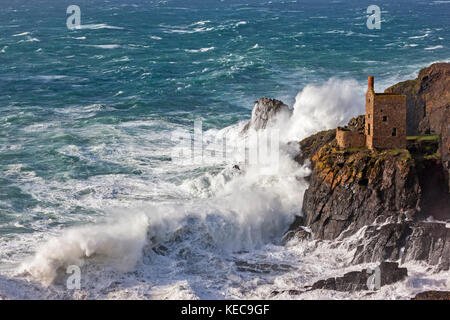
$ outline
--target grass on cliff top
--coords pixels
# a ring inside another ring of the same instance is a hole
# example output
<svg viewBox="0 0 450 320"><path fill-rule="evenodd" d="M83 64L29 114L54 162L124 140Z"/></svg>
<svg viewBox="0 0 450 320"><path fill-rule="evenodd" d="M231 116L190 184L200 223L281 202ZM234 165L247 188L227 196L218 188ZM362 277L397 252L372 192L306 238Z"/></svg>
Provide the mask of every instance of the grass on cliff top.
<svg viewBox="0 0 450 320"><path fill-rule="evenodd" d="M406 140L407 139L409 141L415 141L419 142L424 141L437 141L438 139L438 135L434 134L432 135L423 135L411 136L407 136Z"/></svg>
<svg viewBox="0 0 450 320"><path fill-rule="evenodd" d="M401 160L408 161L412 159L410 152L406 149L382 149L373 151L369 150L365 145L361 147L354 147L343 149L335 148L331 149L331 153L347 155L358 153L364 153L368 154L371 158L379 158L381 159L388 155L388 156L392 156L397 157Z"/></svg>
<svg viewBox="0 0 450 320"><path fill-rule="evenodd" d="M426 155L425 154L424 159L429 160L439 160L440 158L440 157L439 153L434 153L430 155Z"/></svg>
<svg viewBox="0 0 450 320"><path fill-rule="evenodd" d="M384 150L381 150L380 152L381 154L385 153L393 156L397 156L400 157L401 160L407 161L411 159L412 159L410 152L406 149L388 149Z"/></svg>

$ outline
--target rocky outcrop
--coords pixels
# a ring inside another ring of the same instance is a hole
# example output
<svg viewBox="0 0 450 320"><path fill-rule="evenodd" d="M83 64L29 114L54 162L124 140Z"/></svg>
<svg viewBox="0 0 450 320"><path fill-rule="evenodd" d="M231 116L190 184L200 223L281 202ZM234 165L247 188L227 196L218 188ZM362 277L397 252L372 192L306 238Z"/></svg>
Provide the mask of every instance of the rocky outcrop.
<svg viewBox="0 0 450 320"><path fill-rule="evenodd" d="M357 264L363 263L378 262L386 260L391 260L395 261L399 260L403 263L411 261L423 261L434 267L435 271L450 270L450 228L447 228L445 223L433 222L421 222L403 221L401 222L384 224L380 226L373 225L366 228L360 240L355 252L352 263Z"/></svg>
<svg viewBox="0 0 450 320"><path fill-rule="evenodd" d="M368 226L362 235L362 239L356 249L352 262L354 264L377 262L381 262L387 260L396 261L401 258L402 249L405 246L408 236L412 233L411 222L405 221L406 222L384 224L380 226L374 225Z"/></svg>
<svg viewBox="0 0 450 320"><path fill-rule="evenodd" d="M365 129L365 115L361 115L355 118L352 118L349 122L346 127L350 130L353 131L364 131Z"/></svg>
<svg viewBox="0 0 450 320"><path fill-rule="evenodd" d="M402 82L395 85L385 90L386 93L406 94L407 98L407 134L412 135L418 133L424 134L431 133L440 133L444 120L448 125L448 114L446 119L445 114L450 107L450 63L435 63L429 67L422 69L416 79Z"/></svg>
<svg viewBox="0 0 450 320"><path fill-rule="evenodd" d="M317 240L335 240L339 242L358 232L358 242L352 242L350 250L355 249L352 264L392 261L425 261L437 271L450 269L449 229L445 223L423 221L450 221L449 168L449 88L450 64L435 64L422 70L417 79L400 83L386 90L387 93L407 94L408 100L408 132L437 132L433 135L408 137L407 149L395 149L371 151L364 147L341 149L337 147L335 130L323 131L300 141L301 153L295 159L302 164L309 160L313 173L306 179L310 184L303 197L302 217L297 219L283 238L284 243L293 238L303 241L311 238ZM358 131L364 129L364 115L350 120L346 128L353 131ZM430 126L425 131L425 124ZM331 281L331 286L337 284Z"/></svg>
<svg viewBox="0 0 450 320"><path fill-rule="evenodd" d="M409 261L426 261L429 265L436 266L436 271L446 270L450 270L450 228L447 228L445 223L439 223L419 222L414 225L413 231L405 245L404 252L402 259L402 263Z"/></svg>
<svg viewBox="0 0 450 320"><path fill-rule="evenodd" d="M450 300L450 291L426 291L416 295L412 300Z"/></svg>
<svg viewBox="0 0 450 320"><path fill-rule="evenodd" d="M449 134L450 112L450 63L436 63L428 67L421 70L417 78L399 83L385 90L386 93L406 94L407 98L407 135L436 133L439 137L439 153L442 160L442 165L446 178L447 193L450 193L450 155L450 139Z"/></svg>
<svg viewBox="0 0 450 320"><path fill-rule="evenodd" d="M312 157L313 170L310 179L310 186L305 192L303 202L303 211L306 226L311 229L313 238L330 240L335 239L345 231L346 236L351 235L364 226L370 225L376 221L381 223L389 218L397 219L404 215L414 216L417 210L421 191L415 169L414 162L407 150L370 151L365 148L356 148L356 150L339 150L334 141L322 147L318 153Z"/></svg>
<svg viewBox="0 0 450 320"><path fill-rule="evenodd" d="M323 146L329 143L335 139L336 135L336 129L331 129L333 130L322 131L315 134L306 138L299 142L301 151L297 156L295 160L302 165L304 164L307 159L311 159Z"/></svg>
<svg viewBox="0 0 450 320"><path fill-rule="evenodd" d="M403 280L407 275L407 268L398 268L398 263L390 262L382 262L379 266L379 273L376 274L377 271L373 270L369 271L366 269L359 271L355 271L344 274L342 277L332 278L318 281L311 286L311 290L315 290L319 289L339 291L349 292L374 289L373 287L369 288L368 284L376 285L376 281L371 283L368 278L372 278L374 281L376 276L380 276L378 285L382 286L387 285Z"/></svg>
<svg viewBox="0 0 450 320"><path fill-rule="evenodd" d="M242 133L244 133L251 129L257 130L264 129L273 121L278 118L278 119L283 120L280 118L285 117L286 120L291 116L292 110L285 104L281 101L274 99L265 98L261 98L255 102L254 107L252 113L251 119L245 126Z"/></svg>

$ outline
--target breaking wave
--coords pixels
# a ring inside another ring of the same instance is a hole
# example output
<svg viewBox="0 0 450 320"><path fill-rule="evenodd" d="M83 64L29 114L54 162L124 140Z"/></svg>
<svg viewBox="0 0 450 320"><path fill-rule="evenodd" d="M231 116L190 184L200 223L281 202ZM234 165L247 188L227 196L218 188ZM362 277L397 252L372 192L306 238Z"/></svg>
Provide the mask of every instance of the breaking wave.
<svg viewBox="0 0 450 320"><path fill-rule="evenodd" d="M237 170L230 165L212 170L205 168L205 174L192 178L187 178L180 184L174 187L179 198L127 209L111 209L109 217L96 224L72 228L45 242L32 258L22 265L21 272L28 273L46 285L51 284L68 265L81 265L102 263L119 272L131 271L139 267L143 260L150 258L161 245L167 249L174 259L178 259L181 249L189 248L190 259L207 254L226 257L236 252L260 249L267 245L277 244L295 216L301 214L302 196L307 184L303 178L309 174L309 169L301 166L292 159L299 152L298 145L286 144L290 141L297 141L318 130L329 129L346 121L348 117L360 111L361 106L357 97L356 81L351 80L339 81L332 79L320 86L308 85L298 94L291 119L279 119L274 124L279 127L281 134L279 162L269 166L247 165L240 163L241 169ZM231 132L234 139L241 139L242 122L222 130Z"/></svg>

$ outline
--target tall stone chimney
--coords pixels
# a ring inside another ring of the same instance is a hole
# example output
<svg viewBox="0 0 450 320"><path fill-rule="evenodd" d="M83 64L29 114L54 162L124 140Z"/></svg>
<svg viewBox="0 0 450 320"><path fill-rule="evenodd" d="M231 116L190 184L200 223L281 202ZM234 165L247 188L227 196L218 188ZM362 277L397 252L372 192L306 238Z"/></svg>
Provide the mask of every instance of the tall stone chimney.
<svg viewBox="0 0 450 320"><path fill-rule="evenodd" d="M374 91L374 78L373 76L369 76L368 79L368 90Z"/></svg>

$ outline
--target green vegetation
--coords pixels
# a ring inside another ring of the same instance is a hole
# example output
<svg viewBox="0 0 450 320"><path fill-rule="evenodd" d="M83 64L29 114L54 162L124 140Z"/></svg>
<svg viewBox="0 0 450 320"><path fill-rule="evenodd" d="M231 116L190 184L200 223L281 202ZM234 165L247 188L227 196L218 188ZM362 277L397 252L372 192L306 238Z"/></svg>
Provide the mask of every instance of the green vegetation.
<svg viewBox="0 0 450 320"><path fill-rule="evenodd" d="M435 153L430 155L426 155L425 154L424 159L429 160L438 160L440 159L440 155L437 153Z"/></svg>
<svg viewBox="0 0 450 320"><path fill-rule="evenodd" d="M347 148L346 147L345 152L353 153L363 151L365 151L369 149L365 146L361 146L359 147L353 147Z"/></svg>
<svg viewBox="0 0 450 320"><path fill-rule="evenodd" d="M415 141L419 142L426 141L438 141L439 136L434 134L432 135L423 135L411 136L407 136L407 140L410 141Z"/></svg>

